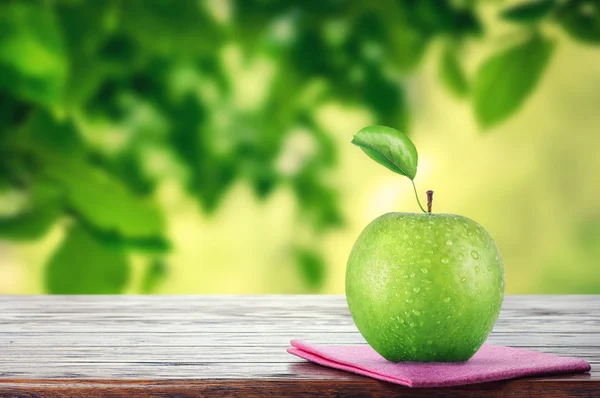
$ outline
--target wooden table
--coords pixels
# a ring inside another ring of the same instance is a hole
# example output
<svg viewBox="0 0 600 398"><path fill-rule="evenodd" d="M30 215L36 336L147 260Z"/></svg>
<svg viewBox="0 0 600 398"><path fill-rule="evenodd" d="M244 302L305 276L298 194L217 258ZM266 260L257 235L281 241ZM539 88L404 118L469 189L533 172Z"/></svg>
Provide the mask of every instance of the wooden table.
<svg viewBox="0 0 600 398"><path fill-rule="evenodd" d="M502 314L488 342L583 358L593 364L591 373L585 374L523 379L441 389L411 389L314 365L287 354L285 350L291 339L296 338L319 344L356 344L365 342L354 326L343 296L0 296L0 396L186 396L215 395L270 396L431 396L496 396L500 397L545 396L573 396L600 397L600 296L506 296Z"/></svg>

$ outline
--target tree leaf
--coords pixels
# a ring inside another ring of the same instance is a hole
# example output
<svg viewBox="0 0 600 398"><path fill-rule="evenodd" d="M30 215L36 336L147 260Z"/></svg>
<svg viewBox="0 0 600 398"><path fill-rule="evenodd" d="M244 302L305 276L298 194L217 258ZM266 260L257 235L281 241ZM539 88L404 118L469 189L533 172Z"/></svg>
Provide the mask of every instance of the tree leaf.
<svg viewBox="0 0 600 398"><path fill-rule="evenodd" d="M64 159L52 158L46 166L45 171L49 177L55 179L63 186L67 203L78 213L96 228L106 231L115 231L126 238L148 238L161 236L164 228L164 220L161 211L154 203L127 190L125 186L102 171L78 159Z"/></svg>
<svg viewBox="0 0 600 398"><path fill-rule="evenodd" d="M415 178L417 170L418 156L415 146L406 135L393 128L385 126L370 126L362 129L353 137L352 143L358 146L371 158L396 173L406 176L412 180Z"/></svg>
<svg viewBox="0 0 600 398"><path fill-rule="evenodd" d="M456 52L449 48L445 48L442 52L439 67L439 76L442 83L443 83L450 93L457 97L463 97L467 95L469 91L469 83L461 65L460 64Z"/></svg>
<svg viewBox="0 0 600 398"><path fill-rule="evenodd" d="M8 129L21 124L25 121L30 114L33 107L30 103L17 99L12 95L0 92L0 136L4 129Z"/></svg>
<svg viewBox="0 0 600 398"><path fill-rule="evenodd" d="M566 32L575 39L586 43L595 44L600 43L600 6L596 0L577 0L565 2L557 13L559 22Z"/></svg>
<svg viewBox="0 0 600 398"><path fill-rule="evenodd" d="M168 273L168 268L166 263L162 260L158 259L152 261L146 268L145 272L142 278L141 289L141 294L148 294L155 293L158 286Z"/></svg>
<svg viewBox="0 0 600 398"><path fill-rule="evenodd" d="M382 71L372 67L367 68L364 84L360 91L361 91L364 103L372 109L376 117L377 123L394 125L406 131L408 129L409 121L408 109L402 87L399 82L394 81L383 75Z"/></svg>
<svg viewBox="0 0 600 398"><path fill-rule="evenodd" d="M172 248L171 242L163 236L148 237L138 238L126 237L114 231L107 232L96 228L93 224L89 223L86 219L78 215L76 215L77 220L87 229L93 233L94 237L108 247L113 247L113 248L129 252L135 252L148 255L160 255L169 252Z"/></svg>
<svg viewBox="0 0 600 398"><path fill-rule="evenodd" d="M294 253L296 258L296 262L302 277L309 287L313 289L316 289L322 286L325 280L326 266L320 254L311 249L303 248L296 248Z"/></svg>
<svg viewBox="0 0 600 398"><path fill-rule="evenodd" d="M60 32L51 9L47 5L33 2L1 2L0 7L0 88L9 92L20 98L46 105L52 105L61 99L67 76L67 61Z"/></svg>
<svg viewBox="0 0 600 398"><path fill-rule="evenodd" d="M332 76L336 72L330 56L328 56L331 49L327 44L322 36L317 32L312 30L304 29L298 32L298 36L290 51L290 62L294 65L296 70L304 75L317 75Z"/></svg>
<svg viewBox="0 0 600 398"><path fill-rule="evenodd" d="M94 166L89 162L88 149L72 123L59 123L46 114L38 113L24 130L21 145L31 151L40 167L40 172L43 177L63 190L66 208L74 211L96 229L108 233L115 233L125 238L161 238L164 227L164 220L160 208L148 198L134 193L115 177L100 168Z"/></svg>
<svg viewBox="0 0 600 398"><path fill-rule="evenodd" d="M129 190L138 195L143 196L150 195L153 191L156 185L156 181L147 175L143 165L143 155L139 153L138 146L133 146L133 150L125 150L115 155L110 155L98 152L92 154L90 161L93 165L100 168L123 183Z"/></svg>
<svg viewBox="0 0 600 398"><path fill-rule="evenodd" d="M477 73L474 84L474 110L479 123L484 128L497 124L518 110L533 90L540 79L553 51L554 43L537 35L522 43L494 55L486 60L480 67Z"/></svg>
<svg viewBox="0 0 600 398"><path fill-rule="evenodd" d="M132 0L120 3L120 12L125 23L122 28L134 38L138 45L143 46L146 52L150 53L154 52L164 54L168 56L174 53L195 55L199 54L212 53L217 45L223 40L224 35L223 31L211 16L203 2L190 2L156 1L150 2L139 0Z"/></svg>
<svg viewBox="0 0 600 398"><path fill-rule="evenodd" d="M31 189L29 196L29 204L23 212L10 217L0 218L0 238L13 240L17 241L38 239L45 234L62 214L63 210L61 194L54 186L46 181L37 181Z"/></svg>
<svg viewBox="0 0 600 398"><path fill-rule="evenodd" d="M106 31L106 21L116 14L118 6L117 2L72 2L53 2L53 8L62 31L69 58L69 78L65 90L65 101L68 106L79 107L86 102L104 80L116 74L131 73L134 67L130 62L116 62L100 57L101 48L107 38L112 37L113 30Z"/></svg>
<svg viewBox="0 0 600 398"><path fill-rule="evenodd" d="M47 206L31 209L10 218L0 218L0 238L14 240L18 241L23 240L33 240L42 237L54 223L61 213L61 209L54 204L48 204Z"/></svg>
<svg viewBox="0 0 600 398"><path fill-rule="evenodd" d="M530 23L537 22L548 14L556 4L556 0L538 0L534 1L526 2L503 10L500 15L504 19L512 22L523 23Z"/></svg>
<svg viewBox="0 0 600 398"><path fill-rule="evenodd" d="M302 217L305 222L309 222L316 231L321 231L328 228L337 227L344 223L339 204L339 195L337 191L326 184L319 172L320 170L314 167L309 167L292 179L292 186L299 203Z"/></svg>
<svg viewBox="0 0 600 398"><path fill-rule="evenodd" d="M52 152L58 153L62 156L67 157L84 155L87 150L85 143L82 139L75 125L69 120L59 121L47 111L39 109L35 111L27 121L27 125L23 132L21 142L25 143L35 151Z"/></svg>
<svg viewBox="0 0 600 398"><path fill-rule="evenodd" d="M69 231L65 239L52 256L47 264L45 274L45 282L46 290L52 294L118 294L122 292L129 278L129 265L128 260L124 252L98 240L86 229L79 225L73 225Z"/></svg>

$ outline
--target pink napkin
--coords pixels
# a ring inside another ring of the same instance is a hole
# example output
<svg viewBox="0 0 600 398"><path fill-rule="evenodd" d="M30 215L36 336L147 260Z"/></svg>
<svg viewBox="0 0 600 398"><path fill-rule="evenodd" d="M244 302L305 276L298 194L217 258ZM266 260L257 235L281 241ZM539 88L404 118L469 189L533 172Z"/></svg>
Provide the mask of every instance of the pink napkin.
<svg viewBox="0 0 600 398"><path fill-rule="evenodd" d="M528 376L568 373L585 372L591 369L586 361L575 358L563 357L532 351L508 347L489 345L483 345L477 353L468 361L455 363L428 363L406 362L393 363L386 360L367 345L337 346L318 346L295 340L291 340L292 347L286 349L289 353L318 364L410 387L440 387L493 381Z"/></svg>

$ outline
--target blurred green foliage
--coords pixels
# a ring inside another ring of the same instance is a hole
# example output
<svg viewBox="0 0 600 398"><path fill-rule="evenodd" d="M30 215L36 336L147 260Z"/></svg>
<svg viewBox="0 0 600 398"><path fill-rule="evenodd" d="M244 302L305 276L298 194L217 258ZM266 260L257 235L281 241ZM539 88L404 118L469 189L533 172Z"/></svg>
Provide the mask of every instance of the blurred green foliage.
<svg viewBox="0 0 600 398"><path fill-rule="evenodd" d="M69 224L65 237L46 264L45 279L48 293L120 293L129 279L131 253L141 253L147 261L141 291L151 293L169 269L162 256L171 248L165 217L153 196L160 180L173 179L195 198L205 213L213 213L234 181L248 180L258 198L266 198L280 186L291 187L300 209L299 222L312 231L311 238L291 243L301 275L310 289L319 289L327 272L316 242L320 233L343 224L336 187L324 176L336 162L336 149L326 131L316 120L315 109L329 101L359 105L372 112L377 122L410 132L410 114L402 79L418 67L425 52L435 40L445 43L439 62L439 80L456 98L470 98L477 120L483 128L493 127L516 112L542 78L555 46L543 28L548 25L558 26L576 40L593 45L600 44L600 8L595 0L527 1L506 9L498 8L498 17L514 24L516 35L482 63L471 77L460 62L466 44L480 42L488 35L477 1L405 0L375 2L239 0L213 2L153 0L63 1L0 1L0 190L18 190L26 199L19 211L0 218L0 238L12 240L38 240L59 220ZM240 83L222 55L233 46L240 47L246 66L265 58L275 67L263 98L249 105L235 100ZM316 144L316 151L297 170L283 171L276 165L293 130L300 128L307 130ZM158 153L174 159L183 172L167 176L153 171L151 158Z"/></svg>

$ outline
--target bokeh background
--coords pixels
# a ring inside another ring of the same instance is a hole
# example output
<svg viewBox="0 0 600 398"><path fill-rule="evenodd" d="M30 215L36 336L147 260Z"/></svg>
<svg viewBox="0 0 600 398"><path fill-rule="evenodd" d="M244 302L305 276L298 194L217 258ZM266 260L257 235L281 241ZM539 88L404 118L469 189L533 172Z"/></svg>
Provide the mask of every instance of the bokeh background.
<svg viewBox="0 0 600 398"><path fill-rule="evenodd" d="M381 167L349 143L354 133L368 124L387 124L408 133L420 152L416 184L423 199L425 190L435 189L434 211L462 214L483 224L495 238L505 261L507 293L600 293L600 6L596 0L485 1L407 0L366 2L333 0L91 1L0 1L0 293L343 293L346 258L354 241L369 220L389 211L419 211L409 181Z"/></svg>

